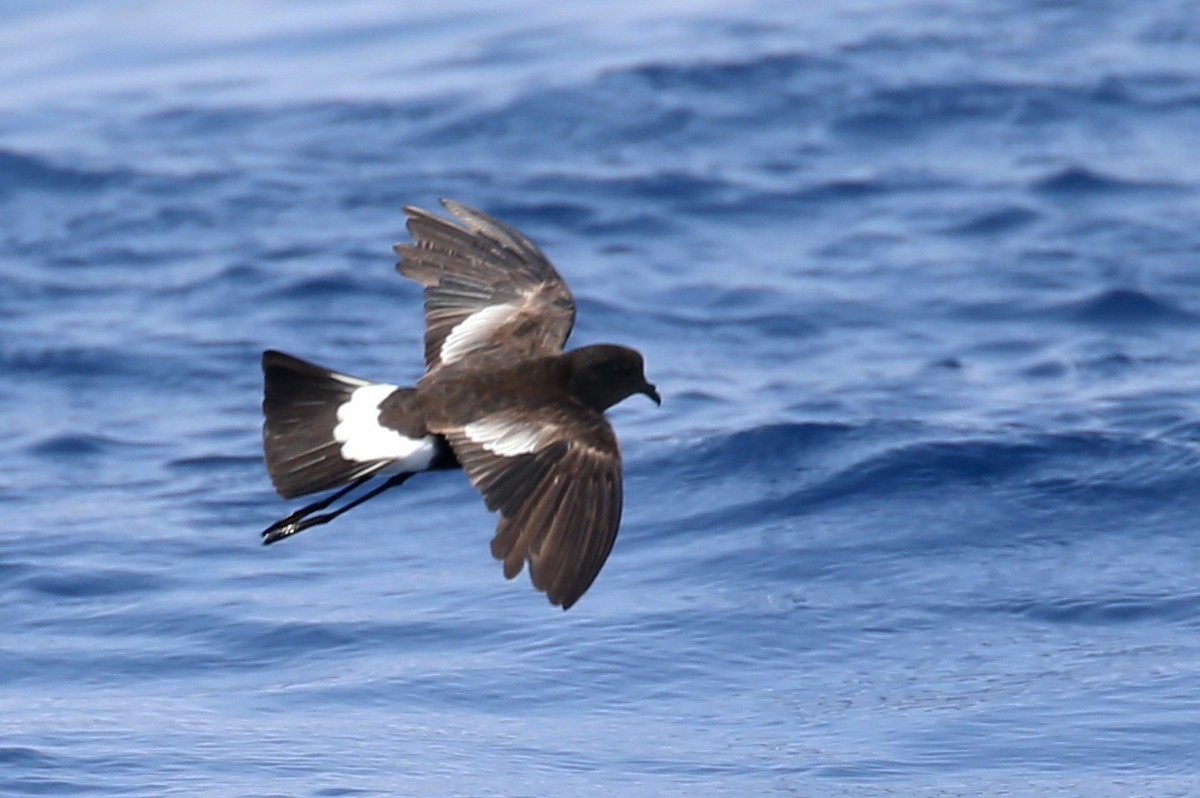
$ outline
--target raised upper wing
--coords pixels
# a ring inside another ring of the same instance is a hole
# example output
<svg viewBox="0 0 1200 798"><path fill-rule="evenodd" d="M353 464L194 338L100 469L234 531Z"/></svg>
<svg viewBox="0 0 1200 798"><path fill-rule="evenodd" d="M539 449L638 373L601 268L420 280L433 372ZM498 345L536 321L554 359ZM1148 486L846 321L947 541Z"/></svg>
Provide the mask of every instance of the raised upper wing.
<svg viewBox="0 0 1200 798"><path fill-rule="evenodd" d="M607 558L616 537L622 509L621 463L616 437L604 417L580 406L547 416L500 411L454 429L442 430L473 484L481 492L489 509L501 513L492 547L492 554L504 563L505 577L513 578L528 560L533 586L546 593L551 602L566 609L573 605L591 585Z"/></svg>
<svg viewBox="0 0 1200 798"><path fill-rule="evenodd" d="M398 244L393 248L400 257L397 268L402 275L425 285L425 359L427 372L464 358L485 355L523 357L560 353L574 323L575 305L568 287L540 250L522 234L487 214L448 200L441 200L445 208L459 220L457 224L412 206L405 208L413 244Z"/></svg>

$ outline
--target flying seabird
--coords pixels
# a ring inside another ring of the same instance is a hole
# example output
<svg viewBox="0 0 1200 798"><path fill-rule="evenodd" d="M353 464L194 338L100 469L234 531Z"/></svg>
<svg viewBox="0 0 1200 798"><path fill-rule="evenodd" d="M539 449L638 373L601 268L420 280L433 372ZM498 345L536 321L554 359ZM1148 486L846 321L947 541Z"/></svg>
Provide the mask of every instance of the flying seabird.
<svg viewBox="0 0 1200 798"><path fill-rule="evenodd" d="M564 610L572 606L593 583L614 544L622 509L622 474L618 441L603 412L637 392L661 404L659 394L645 378L642 355L622 345L600 344L562 351L575 319L575 302L564 281L542 252L521 233L485 213L448 200L441 201L457 223L412 206L404 208L413 243L395 245L398 272L424 286L426 371L414 387L402 387L348 376L277 351L263 352L265 461L276 491L286 499L338 488L336 492L277 521L262 533L264 543L271 543L332 519L421 471L462 468L490 510L500 514L491 549L510 580L528 563L533 585ZM378 476L386 480L332 512L313 515Z"/></svg>

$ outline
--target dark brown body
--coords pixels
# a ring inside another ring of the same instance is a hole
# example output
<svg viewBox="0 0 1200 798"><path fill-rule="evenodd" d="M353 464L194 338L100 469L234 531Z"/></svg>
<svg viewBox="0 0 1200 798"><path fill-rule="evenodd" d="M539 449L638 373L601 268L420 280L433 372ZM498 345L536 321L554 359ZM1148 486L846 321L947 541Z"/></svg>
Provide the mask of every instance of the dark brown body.
<svg viewBox="0 0 1200 798"><path fill-rule="evenodd" d="M636 392L660 402L656 389L645 379L641 354L623 345L599 344L562 351L574 322L575 304L566 284L540 250L521 233L479 211L445 200L457 224L416 208L405 208L414 243L396 245L398 272L424 286L426 375L414 386L403 388L340 374L275 351L264 352L264 453L271 479L282 496L291 497L348 485L333 496L300 509L263 531L267 544L331 519L418 472L461 467L491 510L500 514L491 550L511 579L528 563L533 583L555 604L568 608L587 590L601 568L616 538L622 510L621 457L617 439L603 412ZM389 476L386 482L334 512L311 516L376 475Z"/></svg>

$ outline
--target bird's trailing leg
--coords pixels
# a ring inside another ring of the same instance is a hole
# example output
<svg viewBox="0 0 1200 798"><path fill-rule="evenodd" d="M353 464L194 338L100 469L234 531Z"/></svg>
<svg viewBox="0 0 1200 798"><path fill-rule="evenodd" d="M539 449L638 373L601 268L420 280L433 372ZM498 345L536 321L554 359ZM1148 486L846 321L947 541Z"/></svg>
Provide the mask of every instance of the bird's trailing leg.
<svg viewBox="0 0 1200 798"><path fill-rule="evenodd" d="M263 544L270 544L308 528L326 523L383 492L406 481L413 473L402 473L391 476L383 483L334 511L313 516L312 513L322 510L362 485L371 478L371 475L361 477L346 487L327 497L304 507L274 523L262 532Z"/></svg>

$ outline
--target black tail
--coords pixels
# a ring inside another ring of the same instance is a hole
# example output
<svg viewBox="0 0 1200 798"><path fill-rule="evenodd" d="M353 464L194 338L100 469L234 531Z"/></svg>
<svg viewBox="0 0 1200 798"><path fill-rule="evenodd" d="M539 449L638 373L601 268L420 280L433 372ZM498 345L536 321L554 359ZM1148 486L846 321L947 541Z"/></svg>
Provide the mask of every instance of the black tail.
<svg viewBox="0 0 1200 798"><path fill-rule="evenodd" d="M373 474L389 464L389 460L367 461L346 460L342 456L342 445L334 438L334 430L338 423L338 409L349 400L355 390L372 383L335 372L277 351L265 351L262 358L264 375L263 434L265 461L273 483L278 493L286 499L337 487Z"/></svg>

